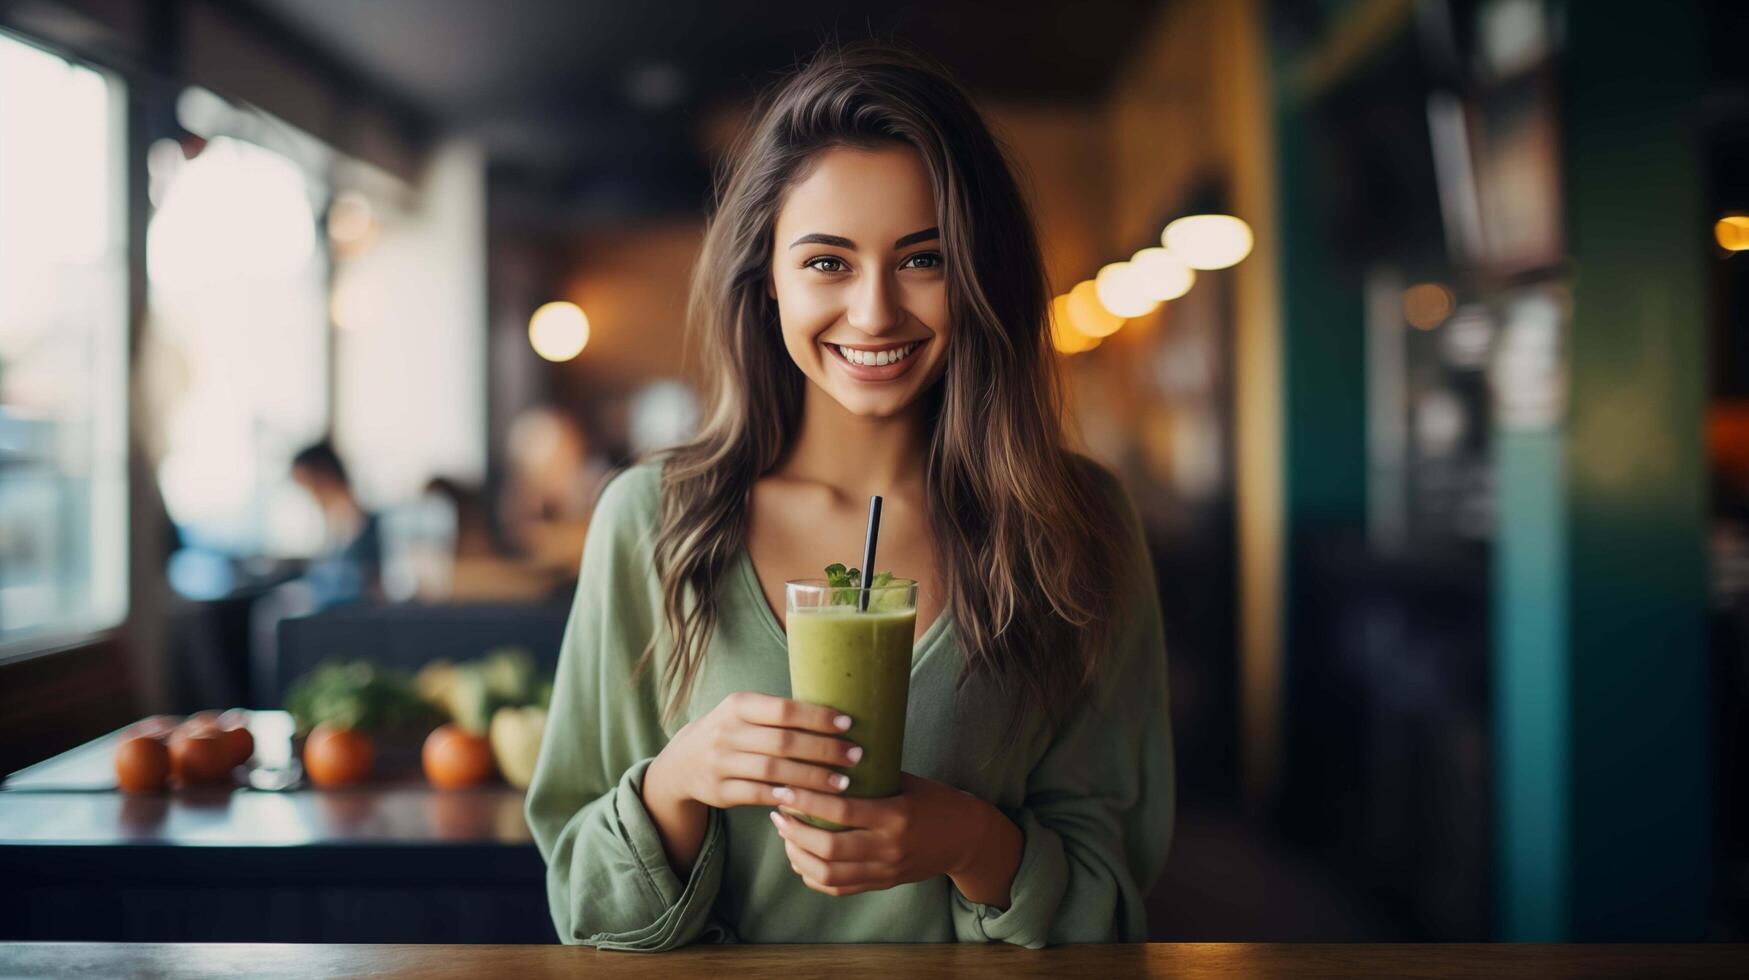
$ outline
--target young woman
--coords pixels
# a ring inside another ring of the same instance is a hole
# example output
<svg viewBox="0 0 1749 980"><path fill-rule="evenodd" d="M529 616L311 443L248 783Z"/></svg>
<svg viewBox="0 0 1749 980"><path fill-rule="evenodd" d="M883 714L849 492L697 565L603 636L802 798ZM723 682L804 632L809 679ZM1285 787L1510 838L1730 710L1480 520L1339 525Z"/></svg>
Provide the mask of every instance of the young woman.
<svg viewBox="0 0 1749 980"><path fill-rule="evenodd" d="M694 442L621 474L604 489L588 537L527 816L548 868L550 909L563 942L658 951L691 942L1083 942L1145 940L1144 894L1162 867L1172 831L1174 789L1162 635L1154 584L1134 509L1110 475L1064 448L1040 252L1024 201L996 142L963 93L941 70L894 48L862 46L823 54L776 90L731 162L692 282L692 323L715 379L713 408ZM869 495L884 495L879 565L920 583L901 795L877 800L840 796L836 770L855 762L854 720L789 698L783 584L859 558ZM851 828L821 831L787 814L808 813Z"/></svg>

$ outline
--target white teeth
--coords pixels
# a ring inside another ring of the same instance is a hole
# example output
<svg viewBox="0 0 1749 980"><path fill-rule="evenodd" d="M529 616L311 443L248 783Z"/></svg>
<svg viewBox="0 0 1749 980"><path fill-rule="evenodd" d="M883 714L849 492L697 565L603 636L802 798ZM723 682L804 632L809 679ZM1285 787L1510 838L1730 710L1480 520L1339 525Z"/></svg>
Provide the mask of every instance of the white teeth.
<svg viewBox="0 0 1749 980"><path fill-rule="evenodd" d="M869 352L837 345L832 346L848 361L854 364L865 366L884 366L901 360L915 350L917 342L899 348L875 352Z"/></svg>

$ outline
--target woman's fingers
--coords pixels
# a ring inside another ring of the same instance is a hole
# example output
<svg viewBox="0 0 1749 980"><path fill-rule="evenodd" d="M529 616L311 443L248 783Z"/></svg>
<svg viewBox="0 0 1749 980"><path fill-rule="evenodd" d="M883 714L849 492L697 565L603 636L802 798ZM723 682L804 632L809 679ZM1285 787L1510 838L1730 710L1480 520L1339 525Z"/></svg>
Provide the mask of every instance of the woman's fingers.
<svg viewBox="0 0 1749 980"><path fill-rule="evenodd" d="M721 808L743 806L774 806L781 802L776 795L776 791L780 788L771 784L745 779L724 779L718 783L718 800L712 802Z"/></svg>
<svg viewBox="0 0 1749 980"><path fill-rule="evenodd" d="M765 694L744 691L729 695L736 717L748 723L772 727L796 729L831 734L840 734L851 726L851 718L834 709Z"/></svg>
<svg viewBox="0 0 1749 980"><path fill-rule="evenodd" d="M778 789L774 794L788 809L852 828L878 828L884 825L882 800L863 800L818 791L798 785L788 785Z"/></svg>
<svg viewBox="0 0 1749 980"><path fill-rule="evenodd" d="M814 827L775 809L772 813L773 823L785 840L795 844L804 851L828 862L855 861L879 863L890 863L894 858L889 841L867 831L855 830L833 832Z"/></svg>
<svg viewBox="0 0 1749 980"><path fill-rule="evenodd" d="M752 780L773 785L774 789L780 786L806 787L808 791L817 791L819 795L840 793L848 784L848 778L826 767L754 753L740 752L730 755L724 762L720 773L727 777ZM774 799L783 799L779 794Z"/></svg>
<svg viewBox="0 0 1749 980"><path fill-rule="evenodd" d="M884 882L885 867L863 862L826 862L800 848L792 841L785 840L785 850L792 867L805 879L815 884L825 886L829 894L849 894L847 889L866 890L867 886Z"/></svg>
<svg viewBox="0 0 1749 980"><path fill-rule="evenodd" d="M848 740L819 735L793 729L777 728L751 724L738 727L729 738L734 747L742 751L834 766L849 767L862 759L862 749Z"/></svg>

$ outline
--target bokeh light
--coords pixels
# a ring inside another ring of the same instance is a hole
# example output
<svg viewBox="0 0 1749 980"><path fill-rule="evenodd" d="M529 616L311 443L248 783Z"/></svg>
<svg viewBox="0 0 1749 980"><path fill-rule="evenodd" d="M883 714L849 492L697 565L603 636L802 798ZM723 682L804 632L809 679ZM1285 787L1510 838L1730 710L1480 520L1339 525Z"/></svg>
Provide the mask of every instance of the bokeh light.
<svg viewBox="0 0 1749 980"><path fill-rule="evenodd" d="M1152 299L1163 302L1180 298L1188 292L1195 282L1195 271L1180 257L1164 247L1150 247L1138 251L1131 258L1130 265Z"/></svg>
<svg viewBox="0 0 1749 980"><path fill-rule="evenodd" d="M1055 297L1051 304L1050 317L1050 328L1053 345L1058 352L1066 354L1075 354L1094 349L1101 343L1100 338L1088 336L1075 328L1070 310L1070 296L1065 294Z"/></svg>
<svg viewBox="0 0 1749 980"><path fill-rule="evenodd" d="M1406 321L1417 329L1430 330L1443 324L1455 311L1455 298L1450 289L1439 283L1430 282L1413 285L1404 291L1403 298L1403 310Z"/></svg>
<svg viewBox="0 0 1749 980"><path fill-rule="evenodd" d="M1729 215L1720 219L1714 226L1715 238L1720 247L1731 252L1749 251L1749 216L1741 215Z"/></svg>
<svg viewBox="0 0 1749 980"><path fill-rule="evenodd" d="M1108 311L1118 316L1130 318L1143 316L1153 312L1159 306L1159 301L1152 297L1149 285L1138 271L1127 262L1117 262L1108 264L1100 269L1095 280L1096 293L1101 304Z"/></svg>
<svg viewBox="0 0 1749 980"><path fill-rule="evenodd" d="M1094 280L1084 280L1076 285L1069 294L1067 306L1070 322L1074 329L1089 337L1101 338L1111 335L1123 326L1125 319L1113 313L1101 304Z"/></svg>
<svg viewBox="0 0 1749 980"><path fill-rule="evenodd" d="M1244 221L1231 215L1206 214L1181 217L1167 225L1161 236L1162 244L1180 257L1193 269L1212 270L1230 267L1242 260L1251 252L1254 242L1252 231Z"/></svg>
<svg viewBox="0 0 1749 980"><path fill-rule="evenodd" d="M575 358L586 347L590 334L588 319L580 307L570 301L549 302L537 309L530 319L529 328L530 343L537 354L548 361L563 362Z"/></svg>
<svg viewBox="0 0 1749 980"><path fill-rule="evenodd" d="M327 233L337 253L344 258L356 255L367 249L374 240L378 230L378 223L373 207L365 196L357 191L347 190L336 195L328 210Z"/></svg>

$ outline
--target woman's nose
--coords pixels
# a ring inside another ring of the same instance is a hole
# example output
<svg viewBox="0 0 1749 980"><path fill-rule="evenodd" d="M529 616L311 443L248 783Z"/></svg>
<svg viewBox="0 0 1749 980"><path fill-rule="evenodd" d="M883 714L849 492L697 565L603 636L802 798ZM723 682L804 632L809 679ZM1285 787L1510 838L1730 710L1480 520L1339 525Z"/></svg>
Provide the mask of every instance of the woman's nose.
<svg viewBox="0 0 1749 980"><path fill-rule="evenodd" d="M894 286L889 277L883 275L865 276L855 287L847 314L848 321L852 327L869 334L878 334L899 326L904 321L904 315L898 303Z"/></svg>

